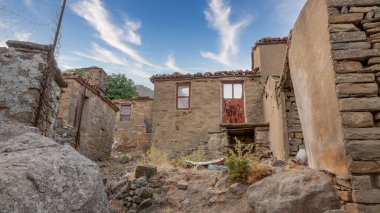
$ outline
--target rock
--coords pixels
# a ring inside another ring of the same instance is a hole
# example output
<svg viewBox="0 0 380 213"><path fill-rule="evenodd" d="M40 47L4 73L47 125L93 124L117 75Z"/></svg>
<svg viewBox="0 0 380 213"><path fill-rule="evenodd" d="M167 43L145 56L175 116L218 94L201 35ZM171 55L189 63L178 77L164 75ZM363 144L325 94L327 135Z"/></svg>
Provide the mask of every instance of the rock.
<svg viewBox="0 0 380 213"><path fill-rule="evenodd" d="M286 165L286 162L281 160L275 159L274 159L272 163L272 166L277 167L282 167Z"/></svg>
<svg viewBox="0 0 380 213"><path fill-rule="evenodd" d="M367 111L371 112L376 111L380 111L380 97L375 97L371 98L351 98L339 99L339 106L341 111Z"/></svg>
<svg viewBox="0 0 380 213"><path fill-rule="evenodd" d="M344 126L349 127L373 127L374 125L372 113L368 112L342 112L342 121Z"/></svg>
<svg viewBox="0 0 380 213"><path fill-rule="evenodd" d="M139 177L136 181L135 183L140 186L146 186L150 183L146 180L146 178L144 175L143 177Z"/></svg>
<svg viewBox="0 0 380 213"><path fill-rule="evenodd" d="M148 198L149 199L145 199L138 207L138 210L142 210L147 208L151 206L152 206L153 203L152 199Z"/></svg>
<svg viewBox="0 0 380 213"><path fill-rule="evenodd" d="M352 161L350 165L350 170L352 173L359 174L376 173L380 173L380 165L377 163L373 161Z"/></svg>
<svg viewBox="0 0 380 213"><path fill-rule="evenodd" d="M380 203L380 189L378 189L372 188L374 189L364 190L365 191L359 190L353 190L352 194L353 200L354 202L366 204L376 204Z"/></svg>
<svg viewBox="0 0 380 213"><path fill-rule="evenodd" d="M296 158L298 164L302 165L306 165L308 160L307 158L307 154L305 149L300 149L297 154L295 158Z"/></svg>
<svg viewBox="0 0 380 213"><path fill-rule="evenodd" d="M33 133L26 133L9 140L0 142L0 204L2 212L108 212L107 206L108 202L101 176L97 165L87 158L81 155L69 145L60 145L49 138Z"/></svg>
<svg viewBox="0 0 380 213"><path fill-rule="evenodd" d="M330 210L323 212L326 213L348 213L344 210L340 209L335 209L337 210Z"/></svg>
<svg viewBox="0 0 380 213"><path fill-rule="evenodd" d="M362 69L363 67L363 66L360 62L352 61L343 61L345 62L341 62L335 63L335 68L336 72L341 73L347 73L356 72Z"/></svg>
<svg viewBox="0 0 380 213"><path fill-rule="evenodd" d="M157 168L156 166L146 165L140 165L142 166L137 166L135 173L135 177L138 178L144 176L148 178L149 178L154 175L157 174Z"/></svg>
<svg viewBox="0 0 380 213"><path fill-rule="evenodd" d="M370 58L368 61L368 65L371 66L372 65L379 64L380 62L380 57L373 57L375 58Z"/></svg>
<svg viewBox="0 0 380 213"><path fill-rule="evenodd" d="M336 82L339 83L370 83L375 82L375 77L373 73L359 73L361 74L355 73L351 73L347 74L337 74L336 77Z"/></svg>
<svg viewBox="0 0 380 213"><path fill-rule="evenodd" d="M368 29L380 27L380 22L373 22L371 23L364 23L363 25L364 29L368 30L366 29Z"/></svg>
<svg viewBox="0 0 380 213"><path fill-rule="evenodd" d="M339 32L348 32L361 31L353 24L331 24L329 27L329 29L330 33Z"/></svg>
<svg viewBox="0 0 380 213"><path fill-rule="evenodd" d="M352 178L352 188L356 190L367 190L372 188L371 180L371 176L367 175L363 175L359 176L353 175Z"/></svg>
<svg viewBox="0 0 380 213"><path fill-rule="evenodd" d="M378 91L378 87L377 83L341 83L343 84L338 84L336 87L338 95L339 94L350 94L348 95L355 94L376 95L377 95Z"/></svg>
<svg viewBox="0 0 380 213"><path fill-rule="evenodd" d="M236 183L232 184L229 188L229 192L236 196L240 196L246 192L247 188L247 186L240 183Z"/></svg>
<svg viewBox="0 0 380 213"><path fill-rule="evenodd" d="M331 33L330 36L330 41L333 43L340 43L349 42L362 41L366 41L367 37L365 32L361 31L357 31L355 32L341 32Z"/></svg>
<svg viewBox="0 0 380 213"><path fill-rule="evenodd" d="M350 11L350 13L354 13L358 12L361 13L365 13L373 11L374 11L379 7L373 6L371 7L350 7L349 13Z"/></svg>
<svg viewBox="0 0 380 213"><path fill-rule="evenodd" d="M333 15L329 16L329 23L332 24L348 24L352 23L356 24L360 23L360 21L364 18L364 14L362 13L349 13L351 14L347 14Z"/></svg>
<svg viewBox="0 0 380 213"><path fill-rule="evenodd" d="M340 50L357 49L369 49L371 48L371 44L368 42L352 42L348 43L337 43L331 44L333 50Z"/></svg>
<svg viewBox="0 0 380 213"><path fill-rule="evenodd" d="M189 204L190 204L190 200L189 199L185 199L185 200L181 202L183 206L185 206Z"/></svg>
<svg viewBox="0 0 380 213"><path fill-rule="evenodd" d="M380 50L378 49L368 49L366 50L337 50L333 51L333 58L336 60L352 60L363 61L367 59L372 57L376 57L380 56Z"/></svg>
<svg viewBox="0 0 380 213"><path fill-rule="evenodd" d="M344 131L344 135L346 139L357 140L363 140L380 139L380 128L378 127L375 127L371 128L345 128Z"/></svg>
<svg viewBox="0 0 380 213"><path fill-rule="evenodd" d="M126 180L122 179L123 180L120 180L114 184L111 188L112 193L114 193L114 194L118 192L118 190L119 190L126 184Z"/></svg>
<svg viewBox="0 0 380 213"><path fill-rule="evenodd" d="M227 185L228 175L224 174L226 175L224 175L215 183L214 188L217 190L223 190L227 188Z"/></svg>
<svg viewBox="0 0 380 213"><path fill-rule="evenodd" d="M380 160L380 144L379 140L355 140L351 141L348 141L347 146L349 153L353 160Z"/></svg>
<svg viewBox="0 0 380 213"><path fill-rule="evenodd" d="M149 190L146 188L142 188L141 192L138 194L139 196L146 199L147 198L151 198L153 195L153 193Z"/></svg>
<svg viewBox="0 0 380 213"><path fill-rule="evenodd" d="M322 172L311 170L305 170L303 171L291 171L275 174L251 185L248 190L248 203L253 212L257 213L268 212L266 213L289 212L299 212L318 213L333 209L338 209L340 206L340 202L337 196L330 176Z"/></svg>
<svg viewBox="0 0 380 213"><path fill-rule="evenodd" d="M255 182L260 180L269 175L269 169L267 165L265 164L259 163L255 163L249 168L247 176L247 183L250 184L254 183Z"/></svg>
<svg viewBox="0 0 380 213"><path fill-rule="evenodd" d="M139 204L143 202L144 198L136 196L133 198L133 202Z"/></svg>
<svg viewBox="0 0 380 213"><path fill-rule="evenodd" d="M177 188L183 190L187 190L188 186L188 183L186 181L182 180L177 183Z"/></svg>
<svg viewBox="0 0 380 213"><path fill-rule="evenodd" d="M378 4L378 0L328 0L327 2L329 7L341 7L345 6L349 7L354 6L371 6L376 5Z"/></svg>

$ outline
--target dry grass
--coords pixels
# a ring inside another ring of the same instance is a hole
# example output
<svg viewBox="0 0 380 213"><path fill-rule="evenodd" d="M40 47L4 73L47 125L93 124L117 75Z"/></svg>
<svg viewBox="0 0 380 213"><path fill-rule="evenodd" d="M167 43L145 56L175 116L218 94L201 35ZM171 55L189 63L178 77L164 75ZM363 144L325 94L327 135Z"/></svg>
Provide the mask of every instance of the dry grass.
<svg viewBox="0 0 380 213"><path fill-rule="evenodd" d="M146 154L142 154L140 159L138 160L138 164L149 164L157 166L159 168L173 168L173 166L166 152L163 151L157 148L156 148L153 144L149 150L148 150Z"/></svg>

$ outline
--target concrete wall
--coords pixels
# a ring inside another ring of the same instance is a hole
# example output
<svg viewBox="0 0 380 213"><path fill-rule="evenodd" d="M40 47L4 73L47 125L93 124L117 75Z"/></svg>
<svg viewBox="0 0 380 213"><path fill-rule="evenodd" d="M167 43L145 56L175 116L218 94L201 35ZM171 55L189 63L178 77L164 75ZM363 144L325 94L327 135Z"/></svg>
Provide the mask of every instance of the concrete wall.
<svg viewBox="0 0 380 213"><path fill-rule="evenodd" d="M60 86L66 86L61 75L60 71L53 66L54 60L49 60L49 46L13 41L8 41L9 48L0 48L0 121L18 122L30 126L36 126L45 136L52 137L53 127L58 109L59 99L61 92ZM62 79L56 79L57 77Z"/></svg>
<svg viewBox="0 0 380 213"><path fill-rule="evenodd" d="M270 129L269 134L269 139L271 142L271 149L275 157L281 160L287 160L289 152L287 133L288 128L287 127L286 115L285 96L283 92L278 95L277 91L277 87L279 82L279 78L277 77L270 76L267 81L265 85L265 92L263 98L264 110L265 116L265 120L269 125Z"/></svg>
<svg viewBox="0 0 380 213"><path fill-rule="evenodd" d="M114 130L114 134L115 142L113 145L112 153L116 154L124 154L128 152L140 152L145 151L150 148L151 144L151 139L152 133L147 131L152 130L152 117L151 113L152 109L152 104L153 100L148 98L133 98L135 99L115 100L112 101L121 109L122 105L131 105L131 115L130 120L126 121L120 121L120 110L116 116L116 120Z"/></svg>
<svg viewBox="0 0 380 213"><path fill-rule="evenodd" d="M289 65L299 112L310 167L318 169L323 169L342 177L347 177L349 173L347 166L343 134L335 88L335 74L330 51L331 47L329 40L328 17L327 5L326 1L314 0L309 0L306 4L297 20L293 30L290 48L289 49Z"/></svg>
<svg viewBox="0 0 380 213"><path fill-rule="evenodd" d="M155 80L154 99L152 108L153 126L153 134L152 143L164 150L169 152L172 157L198 150L199 147L206 146L210 138L209 133L220 133L222 130L220 126L221 122L221 91L222 81L229 81L240 80L244 81L245 97L245 109L246 123L264 123L262 99L262 91L261 84L258 78L248 77L224 77L220 78L206 78L183 80ZM182 82L191 82L191 106L190 110L176 110L176 84ZM209 151L212 156L213 148L209 148Z"/></svg>

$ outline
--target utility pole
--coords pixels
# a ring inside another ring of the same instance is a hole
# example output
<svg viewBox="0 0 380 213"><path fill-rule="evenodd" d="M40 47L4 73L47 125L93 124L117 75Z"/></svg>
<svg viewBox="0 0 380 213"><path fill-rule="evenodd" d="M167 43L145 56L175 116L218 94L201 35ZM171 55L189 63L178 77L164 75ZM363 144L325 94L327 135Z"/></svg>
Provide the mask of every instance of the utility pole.
<svg viewBox="0 0 380 213"><path fill-rule="evenodd" d="M56 52L55 51L57 45L58 39L60 32L62 21L63 17L66 4L66 0L63 0L59 17L57 27L55 34L54 40L53 43L52 52Z"/></svg>

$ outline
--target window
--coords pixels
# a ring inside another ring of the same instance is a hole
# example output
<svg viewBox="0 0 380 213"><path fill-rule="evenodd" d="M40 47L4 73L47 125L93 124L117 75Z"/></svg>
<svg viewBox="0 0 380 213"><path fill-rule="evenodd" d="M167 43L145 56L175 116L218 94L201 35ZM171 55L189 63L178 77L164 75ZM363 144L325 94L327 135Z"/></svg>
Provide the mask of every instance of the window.
<svg viewBox="0 0 380 213"><path fill-rule="evenodd" d="M131 112L131 105L121 105L120 116L120 121L128 121L130 120Z"/></svg>
<svg viewBox="0 0 380 213"><path fill-rule="evenodd" d="M226 99L243 99L243 87L242 83L224 83L223 86L223 98Z"/></svg>
<svg viewBox="0 0 380 213"><path fill-rule="evenodd" d="M179 110L186 110L190 109L190 100L191 88L191 84L189 83L179 83L181 84L177 84L176 97L176 108Z"/></svg>

